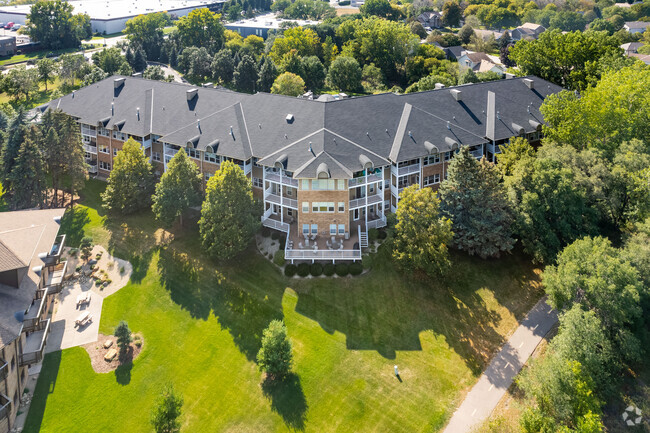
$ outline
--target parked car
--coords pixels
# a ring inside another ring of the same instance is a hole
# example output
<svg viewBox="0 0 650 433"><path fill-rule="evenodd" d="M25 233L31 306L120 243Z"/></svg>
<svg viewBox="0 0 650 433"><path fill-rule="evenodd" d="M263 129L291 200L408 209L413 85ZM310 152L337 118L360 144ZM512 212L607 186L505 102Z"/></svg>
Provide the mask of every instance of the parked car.
<svg viewBox="0 0 650 433"><path fill-rule="evenodd" d="M3 28L8 30L12 28L14 24L13 22L9 22L4 26L5 27Z"/></svg>
<svg viewBox="0 0 650 433"><path fill-rule="evenodd" d="M4 28L5 24L2 22L0 22L0 28Z"/></svg>
<svg viewBox="0 0 650 433"><path fill-rule="evenodd" d="M22 27L22 25L20 24L15 24L12 28L11 30L14 31L16 31Z"/></svg>

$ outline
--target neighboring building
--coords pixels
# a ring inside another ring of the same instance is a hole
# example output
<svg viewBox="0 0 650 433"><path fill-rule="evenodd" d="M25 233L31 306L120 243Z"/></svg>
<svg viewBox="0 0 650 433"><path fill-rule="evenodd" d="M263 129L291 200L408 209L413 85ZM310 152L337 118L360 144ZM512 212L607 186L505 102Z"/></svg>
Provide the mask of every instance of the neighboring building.
<svg viewBox="0 0 650 433"><path fill-rule="evenodd" d="M511 37L513 41L526 40L536 40L539 36L542 33L547 29L540 24L530 23L525 23L518 27L517 27L511 31Z"/></svg>
<svg viewBox="0 0 650 433"><path fill-rule="evenodd" d="M650 55L644 54L633 53L629 55L629 57L633 57L639 60L644 62L646 65L650 65Z"/></svg>
<svg viewBox="0 0 650 433"><path fill-rule="evenodd" d="M61 291L63 278L66 271L66 262L60 262L61 253L65 243L65 235L58 235L60 222L65 209L51 209L49 210L30 210L10 212L0 212L0 433L7 433L12 429L28 376L28 367L41 361L50 327L50 310L53 300L54 294Z"/></svg>
<svg viewBox="0 0 650 433"><path fill-rule="evenodd" d="M93 33L115 33L124 30L126 21L136 16L149 13L165 11L178 17L187 15L190 11L200 8L208 8L214 11L220 10L225 0L113 0L109 1L103 0L81 0L68 2L74 7L73 13L85 13L90 16ZM11 22L22 24L26 24L26 17L30 12L32 4L24 4L26 5L7 6L0 7L0 22Z"/></svg>
<svg viewBox="0 0 650 433"><path fill-rule="evenodd" d="M636 21L632 22L626 22L624 25L624 29L628 31L631 34L640 33L644 33L649 26L650 26L650 22Z"/></svg>
<svg viewBox="0 0 650 433"><path fill-rule="evenodd" d="M503 32L494 31L492 30L474 29L474 32L477 37L479 37L485 41L486 41L490 40L492 36L497 42L503 36Z"/></svg>
<svg viewBox="0 0 650 433"><path fill-rule="evenodd" d="M628 43L623 44L619 47L625 52L623 53L628 56L631 54L635 54L638 53L638 49L645 44L638 42L630 42Z"/></svg>
<svg viewBox="0 0 650 433"><path fill-rule="evenodd" d="M457 61L460 57L466 53L467 53L467 51L464 47L460 46L453 46L449 47L446 47L442 48L448 60L452 60Z"/></svg>
<svg viewBox="0 0 650 433"><path fill-rule="evenodd" d="M390 93L324 102L262 93L252 95L128 77L111 77L44 105L39 110L60 109L78 120L91 172L105 178L110 174L114 157L129 136L140 143L159 175L164 172L170 159L179 151L185 151L199 168L206 182L226 159L235 162L252 181L254 195L264 202L263 225L288 233L294 245L287 242L285 257L289 260L361 260L361 248L367 246L367 229L385 226L387 212L395 212L401 190L412 184L436 188L447 174L447 162L461 146L468 146L475 156L493 159L499 145L507 142L514 136L523 136L532 141L539 140L543 120L539 108L546 96L561 91L560 87L535 77L511 79L403 95ZM346 249L311 252L299 249L299 239L304 235L341 236L347 243Z"/></svg>
<svg viewBox="0 0 650 433"><path fill-rule="evenodd" d="M439 28L443 27L442 20L442 13L435 11L428 11L420 14L417 19L422 25L426 29L431 30L429 29Z"/></svg>
<svg viewBox="0 0 650 433"><path fill-rule="evenodd" d="M12 36L5 36L0 38L0 56L11 56L15 54L16 50L16 38Z"/></svg>
<svg viewBox="0 0 650 433"><path fill-rule="evenodd" d="M505 71L501 65L497 64L495 59L485 53L477 52L466 52L458 58L459 68L470 68L476 72L494 72L503 75Z"/></svg>
<svg viewBox="0 0 650 433"><path fill-rule="evenodd" d="M288 20L278 19L274 13L270 13L268 14L262 15L249 19L245 19L235 22L225 23L225 28L237 32L244 38L250 35L255 35L267 39L269 30L276 30L280 29L283 22L291 22L296 23L300 26L317 24L321 21L299 20Z"/></svg>

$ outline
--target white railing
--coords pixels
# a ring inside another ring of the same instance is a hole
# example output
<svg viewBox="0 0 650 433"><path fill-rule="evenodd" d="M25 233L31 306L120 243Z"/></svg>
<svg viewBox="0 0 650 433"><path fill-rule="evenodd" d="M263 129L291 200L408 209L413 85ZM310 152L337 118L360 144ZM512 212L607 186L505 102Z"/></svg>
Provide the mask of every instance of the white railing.
<svg viewBox="0 0 650 433"><path fill-rule="evenodd" d="M92 164L88 164L88 172L92 174L97 174L97 164L91 165Z"/></svg>
<svg viewBox="0 0 650 433"><path fill-rule="evenodd" d="M299 184L297 179L294 179L287 176L281 176L277 173L273 172L267 170L265 174L265 180L276 183L280 183L283 185L288 185L297 188Z"/></svg>
<svg viewBox="0 0 650 433"><path fill-rule="evenodd" d="M482 149L478 149L470 152L475 158L480 159L483 157L483 151Z"/></svg>
<svg viewBox="0 0 650 433"><path fill-rule="evenodd" d="M364 206L365 204L365 197L362 198L350 200L349 204L349 208L352 209L353 209Z"/></svg>
<svg viewBox="0 0 650 433"><path fill-rule="evenodd" d="M271 207L265 211L261 219L262 223L266 218L268 218L272 215L273 211L273 208Z"/></svg>
<svg viewBox="0 0 650 433"><path fill-rule="evenodd" d="M361 250L316 250L316 251L309 249L285 249L285 259L292 260L357 260L361 259Z"/></svg>
<svg viewBox="0 0 650 433"><path fill-rule="evenodd" d="M383 202L383 194L374 194L369 196L368 195L368 200L367 204L370 205L376 204L382 202Z"/></svg>
<svg viewBox="0 0 650 433"><path fill-rule="evenodd" d="M284 223L270 218L267 218L262 220L262 225L266 227L284 232L288 234L289 233L289 229L290 227L288 223Z"/></svg>
<svg viewBox="0 0 650 433"><path fill-rule="evenodd" d="M398 198L399 192L396 186L391 183L390 187L392 195L393 195Z"/></svg>
<svg viewBox="0 0 650 433"><path fill-rule="evenodd" d="M244 162L243 168L242 166L240 166L243 170L246 175L248 175L252 170L252 165L253 165L251 160L248 160L251 162Z"/></svg>
<svg viewBox="0 0 650 433"><path fill-rule="evenodd" d="M96 137L97 135L97 131L93 129L92 130L89 126L81 124L81 134L93 137Z"/></svg>
<svg viewBox="0 0 650 433"><path fill-rule="evenodd" d="M367 202L365 197L354 199L349 201L349 207L351 210L357 208L382 202L383 200L383 193L377 193L367 196Z"/></svg>
<svg viewBox="0 0 650 433"><path fill-rule="evenodd" d="M97 146L92 146L87 144L83 144L83 147L84 151L85 151L92 154L97 154Z"/></svg>
<svg viewBox="0 0 650 433"><path fill-rule="evenodd" d="M280 205L292 208L297 210L297 200L282 196L282 197L272 192L271 186L265 190L264 200L269 202Z"/></svg>
<svg viewBox="0 0 650 433"><path fill-rule="evenodd" d="M420 162L416 164L413 164L408 166L400 167L394 166L396 165L391 165L391 173L397 176L405 176L410 174L419 173L421 168Z"/></svg>
<svg viewBox="0 0 650 433"><path fill-rule="evenodd" d="M152 144L152 140L150 139L148 140L144 140L142 143L143 147L145 150L151 148Z"/></svg>
<svg viewBox="0 0 650 433"><path fill-rule="evenodd" d="M380 174L371 174L371 175L350 179L348 182L349 188L353 188L370 183L379 182L383 180L382 175Z"/></svg>
<svg viewBox="0 0 650 433"><path fill-rule="evenodd" d="M172 157L182 149L176 149L165 147L164 154L164 155L168 156L172 156Z"/></svg>
<svg viewBox="0 0 650 433"><path fill-rule="evenodd" d="M375 229L379 228L384 227L387 225L386 221L386 217L383 213L379 213L379 218L374 220L368 221L366 225L367 230L375 228Z"/></svg>

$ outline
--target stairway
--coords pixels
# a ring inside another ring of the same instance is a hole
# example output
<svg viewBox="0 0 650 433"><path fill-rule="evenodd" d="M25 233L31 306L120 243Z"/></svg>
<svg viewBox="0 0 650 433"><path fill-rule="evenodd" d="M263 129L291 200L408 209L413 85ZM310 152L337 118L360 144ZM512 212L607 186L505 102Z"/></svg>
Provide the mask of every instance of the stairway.
<svg viewBox="0 0 650 433"><path fill-rule="evenodd" d="M361 231L359 235L360 236L360 240L359 244L361 248L369 247L368 246L368 238L367 231L363 230L365 231Z"/></svg>

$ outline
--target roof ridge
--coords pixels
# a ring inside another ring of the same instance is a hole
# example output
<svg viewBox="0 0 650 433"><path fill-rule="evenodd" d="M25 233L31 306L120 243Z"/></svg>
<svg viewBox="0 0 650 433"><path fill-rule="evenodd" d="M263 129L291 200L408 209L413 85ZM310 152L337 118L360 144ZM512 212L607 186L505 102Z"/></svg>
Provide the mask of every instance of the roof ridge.
<svg viewBox="0 0 650 433"><path fill-rule="evenodd" d="M337 133L327 128L323 128L326 129L324 130L342 139L347 141L351 144L359 148L364 150L373 155L385 161L390 162L384 157L383 157L375 152L353 141L348 138Z"/></svg>

